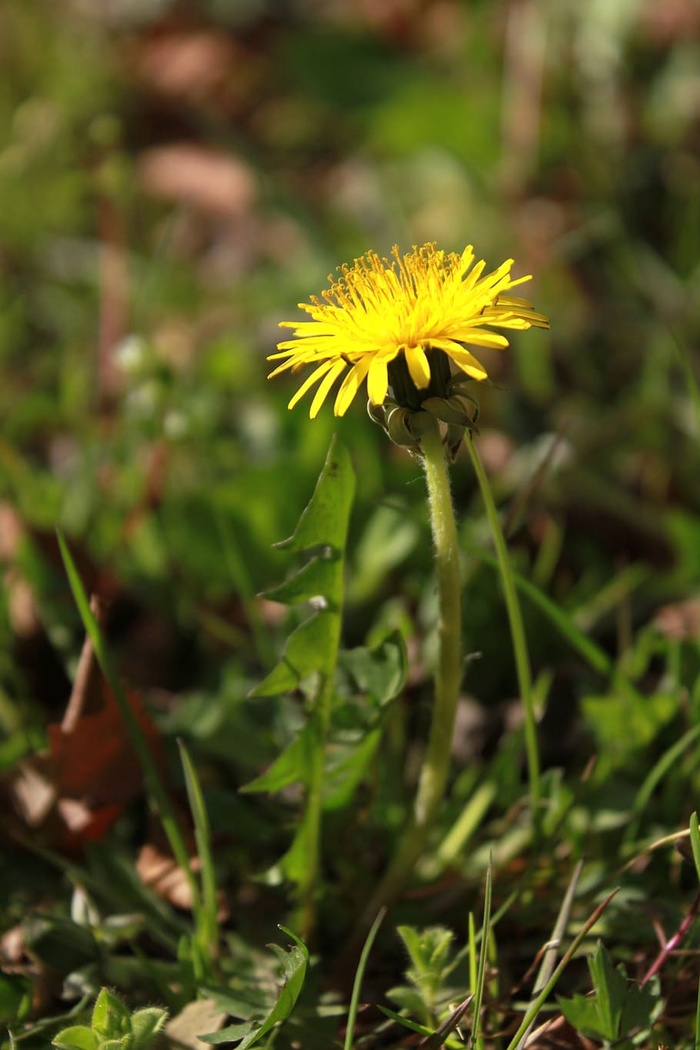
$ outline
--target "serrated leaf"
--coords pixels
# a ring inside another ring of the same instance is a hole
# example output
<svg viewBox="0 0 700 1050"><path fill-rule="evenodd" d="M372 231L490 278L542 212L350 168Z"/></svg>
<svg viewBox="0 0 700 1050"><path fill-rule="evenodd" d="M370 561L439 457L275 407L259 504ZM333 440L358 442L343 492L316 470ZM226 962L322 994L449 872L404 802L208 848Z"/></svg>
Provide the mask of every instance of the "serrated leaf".
<svg viewBox="0 0 700 1050"><path fill-rule="evenodd" d="M620 1028L621 1034L632 1033L639 1029L645 1029L649 1027L653 1020L655 1012L662 1008L663 1004L658 994L658 989L654 989L650 984L640 987L630 983L628 986L620 1020Z"/></svg>
<svg viewBox="0 0 700 1050"><path fill-rule="evenodd" d="M326 770L323 804L324 810L330 811L341 808L348 804L357 786L362 779L377 750L381 737L380 730L374 730L361 737L356 744L339 746L331 754Z"/></svg>
<svg viewBox="0 0 700 1050"><path fill-rule="evenodd" d="M243 1025L235 1025L221 1031L200 1037L207 1043L218 1044L242 1039L236 1050L246 1050L257 1042L273 1028L288 1017L296 1004L305 979L309 956L307 947L290 931L284 927L280 927L295 943L291 949L285 950L275 945L270 945L282 964L282 974L283 982L276 1002L266 1017L259 1019L251 1019Z"/></svg>
<svg viewBox="0 0 700 1050"><path fill-rule="evenodd" d="M307 808L304 813L297 827L294 838L289 848L280 860L278 866L286 878L295 883L300 883L304 878L312 845L314 827Z"/></svg>
<svg viewBox="0 0 700 1050"><path fill-rule="evenodd" d="M355 479L349 455L344 446L334 436L326 460L310 502L302 514L294 534L288 539L275 546L295 552L302 552L314 547L328 545L339 551L344 550L350 510L354 493Z"/></svg>
<svg viewBox="0 0 700 1050"><path fill-rule="evenodd" d="M404 686L408 669L406 650L401 632L395 631L376 646L370 648L364 647L341 651L338 664L351 675L360 690L368 693L381 705L394 698Z"/></svg>
<svg viewBox="0 0 700 1050"><path fill-rule="evenodd" d="M320 612L303 623L289 636L280 662L261 683L250 692L250 697L273 696L295 689L303 679L318 669L321 662L319 658L320 654L325 654L331 642L333 629L332 614Z"/></svg>
<svg viewBox="0 0 700 1050"><path fill-rule="evenodd" d="M659 998L652 987L639 988L630 981L621 965L614 968L608 952L600 943L588 963L595 991L594 997L575 996L571 999L560 999L560 1007L567 1021L584 1034L613 1043L636 1030L648 1027L659 1004Z"/></svg>
<svg viewBox="0 0 700 1050"><path fill-rule="evenodd" d="M305 565L281 584L263 592L263 596L270 600L286 604L297 604L321 596L330 604L335 593L337 569L335 563L338 557L337 553L330 547L325 547L323 552L315 556Z"/></svg>
<svg viewBox="0 0 700 1050"><path fill-rule="evenodd" d="M575 1030L587 1036L596 1037L602 1036L601 1028L601 1022L596 1001L592 998L576 995L569 999L558 999L560 1009L564 1017Z"/></svg>
<svg viewBox="0 0 700 1050"><path fill-rule="evenodd" d="M306 783L310 762L316 742L317 735L314 721L311 720L270 766L265 772L241 788L241 793L251 793L264 792L275 793L296 782Z"/></svg>
<svg viewBox="0 0 700 1050"><path fill-rule="evenodd" d="M616 1039L620 1033L620 1020L628 985L627 979L613 967L610 956L600 941L593 956L587 961L593 982L601 1025L600 1032L604 1038L611 1040Z"/></svg>

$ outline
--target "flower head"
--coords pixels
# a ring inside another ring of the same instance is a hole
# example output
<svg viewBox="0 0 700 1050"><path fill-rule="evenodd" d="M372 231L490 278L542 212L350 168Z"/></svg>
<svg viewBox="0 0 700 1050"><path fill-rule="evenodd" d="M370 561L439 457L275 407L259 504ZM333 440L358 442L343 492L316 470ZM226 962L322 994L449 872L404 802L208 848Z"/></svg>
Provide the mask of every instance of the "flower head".
<svg viewBox="0 0 700 1050"><path fill-rule="evenodd" d="M299 307L313 318L303 322L282 321L280 326L294 328L294 337L278 344L278 351L268 360L282 360L269 377L311 365L316 366L291 399L290 410L317 383L309 414L314 418L336 382L343 377L334 402L334 415L343 416L365 380L371 405L382 405L392 384L392 362L401 363L415 392L433 394L431 358L446 356L460 371L475 380L484 380L488 373L466 346L503 348L509 344L507 338L485 326L520 330L550 327L547 318L535 312L529 301L509 295L509 291L532 277L511 278L512 258L484 277L485 261L476 262L471 245L461 255L438 250L433 242L402 255L395 245L391 259L382 258L372 251L342 268L338 279L329 276L330 288Z"/></svg>

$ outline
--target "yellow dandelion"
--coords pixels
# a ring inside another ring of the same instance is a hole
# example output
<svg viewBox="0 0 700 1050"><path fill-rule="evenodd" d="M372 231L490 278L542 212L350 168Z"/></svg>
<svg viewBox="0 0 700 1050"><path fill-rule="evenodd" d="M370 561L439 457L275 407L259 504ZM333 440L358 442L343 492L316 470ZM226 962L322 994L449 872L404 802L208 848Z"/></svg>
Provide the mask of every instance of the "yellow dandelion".
<svg viewBox="0 0 700 1050"><path fill-rule="evenodd" d="M395 245L389 260L372 251L342 268L338 280L329 277L330 288L298 306L314 319L306 322L283 321L280 326L294 329L294 338L278 343L278 351L268 359L284 361L271 372L269 378L289 370L294 373L306 365L316 365L289 402L290 410L317 383L309 414L314 419L336 382L343 378L335 398L334 415L343 416L366 379L369 402L376 407L384 402L392 382L392 363L403 361L414 390L427 392L431 384L431 360L436 352L447 357L461 372L478 381L487 378L487 371L466 346L501 348L508 346L508 338L484 326L520 330L550 327L546 317L534 311L531 302L507 294L532 276L511 279L512 258L484 277L485 261L476 262L473 247L469 245L461 255L438 250L433 242L402 255Z"/></svg>

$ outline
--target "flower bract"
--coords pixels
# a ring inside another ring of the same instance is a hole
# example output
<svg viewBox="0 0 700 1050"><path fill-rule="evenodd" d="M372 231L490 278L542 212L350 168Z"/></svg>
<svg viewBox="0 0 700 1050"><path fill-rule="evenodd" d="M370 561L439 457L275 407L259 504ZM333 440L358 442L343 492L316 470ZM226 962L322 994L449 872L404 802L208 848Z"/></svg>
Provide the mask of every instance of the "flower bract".
<svg viewBox="0 0 700 1050"><path fill-rule="evenodd" d="M430 243L402 255L395 245L390 260L371 251L340 269L340 274L320 296L298 305L312 320L280 322L282 327L294 328L293 338L278 343L278 351L268 359L283 361L270 374L270 378L286 371L295 373L305 366L315 366L288 403L290 409L316 385L309 416L315 417L336 383L340 381L334 404L335 415L343 416L366 379L370 404L382 405L391 385L391 363L402 357L415 391L427 391L431 383L431 352L442 351L457 369L476 380L486 379L487 371L467 347L504 348L509 339L490 328L524 330L533 327L549 328L548 318L534 311L529 301L510 295L511 290L532 277L511 278L512 259L506 260L496 270L484 275L485 261L477 261L471 245L462 254L445 252Z"/></svg>

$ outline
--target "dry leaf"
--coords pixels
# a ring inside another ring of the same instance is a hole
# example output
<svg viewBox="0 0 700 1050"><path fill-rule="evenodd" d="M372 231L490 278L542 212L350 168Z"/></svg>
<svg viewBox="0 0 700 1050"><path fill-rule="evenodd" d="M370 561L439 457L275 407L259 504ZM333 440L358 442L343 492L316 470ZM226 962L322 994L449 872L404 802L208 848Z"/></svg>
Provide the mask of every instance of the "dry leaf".
<svg viewBox="0 0 700 1050"><path fill-rule="evenodd" d="M148 149L142 153L138 165L138 177L144 189L155 195L190 205L207 212L227 217L237 217L249 213L257 197L257 186L251 169L236 157L196 145L181 143Z"/></svg>
<svg viewBox="0 0 700 1050"><path fill-rule="evenodd" d="M227 1014L221 1011L212 1000L204 999L188 1003L177 1016L173 1017L166 1025L165 1032L173 1047L183 1050L207 1050L210 1044L204 1043L198 1036L221 1030L227 1018Z"/></svg>
<svg viewBox="0 0 700 1050"><path fill-rule="evenodd" d="M49 843L56 848L71 852L87 841L96 841L104 836L127 804L142 792L142 772L116 701L97 668L91 644L86 640L69 703L62 722L48 726L49 751L21 764L12 781L10 791L17 812L28 827L42 830ZM129 703L156 763L162 767L163 763L159 736L137 695L127 691Z"/></svg>

